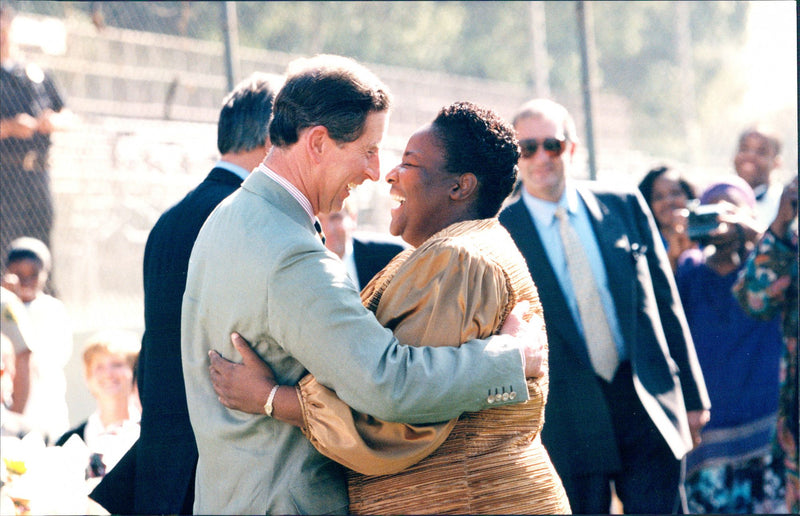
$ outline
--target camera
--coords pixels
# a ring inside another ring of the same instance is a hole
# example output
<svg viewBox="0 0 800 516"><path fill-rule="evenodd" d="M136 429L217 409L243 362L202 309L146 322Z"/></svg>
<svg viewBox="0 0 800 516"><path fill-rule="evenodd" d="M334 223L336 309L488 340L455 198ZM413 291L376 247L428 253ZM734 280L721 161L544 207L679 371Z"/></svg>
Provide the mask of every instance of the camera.
<svg viewBox="0 0 800 516"><path fill-rule="evenodd" d="M686 235L693 241L703 244L707 243L710 238L710 234L720 226L718 216L725 211L724 205L716 203L714 204L702 205L697 202L692 202L684 211L687 221Z"/></svg>

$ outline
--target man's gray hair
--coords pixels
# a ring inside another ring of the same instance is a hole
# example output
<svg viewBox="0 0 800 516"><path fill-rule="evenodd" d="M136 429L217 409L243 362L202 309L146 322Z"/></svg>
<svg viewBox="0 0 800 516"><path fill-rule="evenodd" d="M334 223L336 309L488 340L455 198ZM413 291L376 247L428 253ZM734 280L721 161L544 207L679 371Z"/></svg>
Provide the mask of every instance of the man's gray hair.
<svg viewBox="0 0 800 516"><path fill-rule="evenodd" d="M268 138L268 127L273 105L273 101L282 81L279 77L269 74L256 72L240 82L235 87L223 100L218 123L217 146L220 154L245 152L264 146Z"/></svg>
<svg viewBox="0 0 800 516"><path fill-rule="evenodd" d="M562 105L549 99L541 98L537 98L529 101L523 104L516 112L512 120L512 125L516 128L519 121L530 118L544 118L555 121L562 133L565 140L575 143L579 142L574 120L566 108Z"/></svg>

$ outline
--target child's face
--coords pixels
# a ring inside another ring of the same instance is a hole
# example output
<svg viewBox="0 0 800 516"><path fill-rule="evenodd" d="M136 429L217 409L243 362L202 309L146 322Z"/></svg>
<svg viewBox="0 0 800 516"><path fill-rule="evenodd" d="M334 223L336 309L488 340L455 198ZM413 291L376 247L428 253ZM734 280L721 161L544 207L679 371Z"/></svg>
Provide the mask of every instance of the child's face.
<svg viewBox="0 0 800 516"><path fill-rule="evenodd" d="M133 386L133 371L123 355L102 352L93 357L87 368L86 380L90 391L95 398L116 397L126 397L131 394Z"/></svg>
<svg viewBox="0 0 800 516"><path fill-rule="evenodd" d="M32 301L43 289L47 279L47 273L43 271L41 263L37 260L29 258L23 258L9 263L6 269L6 274L12 274L17 277L19 286L18 295L21 300L26 303Z"/></svg>

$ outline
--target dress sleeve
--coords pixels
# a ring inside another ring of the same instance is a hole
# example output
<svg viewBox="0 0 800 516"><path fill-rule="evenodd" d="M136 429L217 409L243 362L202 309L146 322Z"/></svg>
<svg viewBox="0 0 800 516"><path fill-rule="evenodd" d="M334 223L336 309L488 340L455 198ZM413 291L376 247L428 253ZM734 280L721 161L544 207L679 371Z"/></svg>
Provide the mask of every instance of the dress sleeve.
<svg viewBox="0 0 800 516"><path fill-rule="evenodd" d="M376 314L379 321L393 332L401 343L419 347L424 343L436 343L440 346L456 346L471 339L489 337L498 331L506 315L506 310L511 304L507 277L500 266L476 252L444 242L420 249L401 267L383 292Z"/></svg>
<svg viewBox="0 0 800 516"><path fill-rule="evenodd" d="M13 346L14 353L18 355L30 350L28 340L31 334L31 324L24 306L20 300L12 293L3 289L1 308L2 312L1 321L3 333L11 342Z"/></svg>
<svg viewBox="0 0 800 516"><path fill-rule="evenodd" d="M759 242L754 252L750 255L733 287L733 292L743 309L753 317L764 320L769 320L781 311L786 301L786 293L791 284L791 277L796 268L796 256L797 250L778 239L768 230Z"/></svg>
<svg viewBox="0 0 800 516"><path fill-rule="evenodd" d="M354 411L337 397L334 392L318 383L310 373L301 380L298 386L303 410L304 425L303 432L315 448L323 454L350 469L366 475L380 475L396 473L418 462L435 451L445 440L458 419L438 424L414 425L382 421L371 416Z"/></svg>
<svg viewBox="0 0 800 516"><path fill-rule="evenodd" d="M488 337L499 329L509 304L509 291L505 275L500 267L478 255L465 250L442 244L420 248L399 269L382 292L376 315L381 323L392 330L402 343L417 346L422 342L436 342L442 345L457 346L471 339ZM396 473L416 463L435 451L448 436L458 419L436 424L418 425L386 422L352 410L332 392L320 384L309 374L299 384L304 420L304 433L319 452L359 473L372 475Z"/></svg>

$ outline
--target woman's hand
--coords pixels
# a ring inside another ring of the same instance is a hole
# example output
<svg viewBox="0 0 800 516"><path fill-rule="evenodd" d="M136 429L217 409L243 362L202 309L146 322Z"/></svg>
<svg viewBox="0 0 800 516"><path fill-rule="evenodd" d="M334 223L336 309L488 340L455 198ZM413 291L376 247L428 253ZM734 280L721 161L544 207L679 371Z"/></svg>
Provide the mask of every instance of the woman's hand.
<svg viewBox="0 0 800 516"><path fill-rule="evenodd" d="M673 271L677 271L677 265L680 257L686 250L697 248L698 244L690 239L686 231L687 225L687 217L682 213L687 210L677 210L673 218L676 222L670 230L662 232L667 244L667 254Z"/></svg>
<svg viewBox="0 0 800 516"><path fill-rule="evenodd" d="M274 372L252 349L247 341L237 333L231 333L231 343L241 355L243 360L241 364L233 362L223 357L215 349L208 352L210 360L209 371L214 389L218 396L219 400L225 407L253 414L264 414L264 406L271 390L276 384Z"/></svg>
<svg viewBox="0 0 800 516"><path fill-rule="evenodd" d="M726 201L721 201L717 204L723 205L724 210L718 215L719 227L710 233L711 239L711 243L717 245L729 243L737 243L741 246L752 247L752 244L761 236L761 232L758 228L758 224L752 211L748 209L740 207Z"/></svg>
<svg viewBox="0 0 800 516"><path fill-rule="evenodd" d="M2 276L2 280L0 281L0 285L4 288L12 292L19 297L21 292L20 291L20 284L19 279L17 275L12 273L7 273Z"/></svg>

